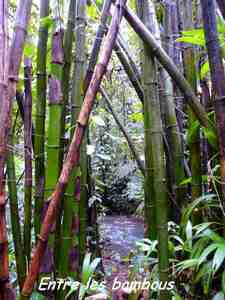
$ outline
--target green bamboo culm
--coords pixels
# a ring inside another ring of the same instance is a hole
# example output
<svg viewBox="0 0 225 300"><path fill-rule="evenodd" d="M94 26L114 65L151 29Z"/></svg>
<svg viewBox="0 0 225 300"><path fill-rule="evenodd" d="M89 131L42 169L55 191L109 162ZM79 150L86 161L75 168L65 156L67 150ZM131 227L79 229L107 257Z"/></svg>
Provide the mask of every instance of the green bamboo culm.
<svg viewBox="0 0 225 300"><path fill-rule="evenodd" d="M45 149L45 126L46 104L46 94L47 84L46 69L47 53L48 31L48 27L44 24L43 19L49 15L49 0L40 0L40 22L38 38L37 57L37 96L36 107L35 130L35 183L35 202L34 223L35 233L36 237L40 232L41 220L41 210L43 205L44 199L45 171L45 155L44 157Z"/></svg>
<svg viewBox="0 0 225 300"><path fill-rule="evenodd" d="M74 265L78 266L79 262L78 260L79 254L78 255L80 244L87 238L83 236L80 240L80 227L85 228L84 234L86 231L86 225L82 226L79 213L83 214L84 213L80 207L79 203L86 201L83 194L83 187L87 188L85 183L86 177L86 170L85 168L82 176L81 169L85 157L83 152L84 150L86 155L86 143L84 139L80 153L80 166L74 170L73 169L64 197L62 235L62 253L64 253L61 257L60 261L61 267L61 272L64 277L69 274L72 276L77 276L77 270L76 270L70 266ZM75 21L75 52L72 83L71 102L71 124L70 128L71 138L72 138L76 125L77 118L83 101L84 93L83 89L84 79L85 55L85 43L86 13L86 0L76 0ZM77 262L71 262L69 253L76 252ZM85 213L82 217L82 222L86 223L86 216ZM76 192L80 189L80 185L82 185L81 192Z"/></svg>
<svg viewBox="0 0 225 300"><path fill-rule="evenodd" d="M165 157L163 141L163 130L162 126L160 105L158 92L157 69L157 65L154 57L149 48L144 43L143 72L144 100L144 113L145 137L148 133L148 139L145 146L146 162L146 177L151 176L149 186L145 182L145 193L150 199L148 199L146 210L146 217L150 218L152 214L157 225L153 224L153 220L149 220L149 238L157 236L159 248L158 247L159 269L159 280L163 282L168 281L168 270L169 266L168 253L168 206L165 175L166 177ZM140 0L136 2L138 11L138 13L145 24L153 34L158 35L158 30L157 25L152 16L155 15L153 2L146 0ZM164 300L171 299L168 291L164 290L159 292L159 299ZM151 225L156 232L151 233Z"/></svg>
<svg viewBox="0 0 225 300"><path fill-rule="evenodd" d="M66 142L65 137L67 108L69 104L70 89L71 81L71 75L72 53L72 48L74 40L75 13L76 0L71 0L69 5L67 25L66 30L64 36L63 46L64 52L64 63L62 73L62 88L63 98L61 118L61 129L60 152L60 169L61 169L64 157L64 153L66 148ZM60 242L61 236L61 227L62 217L63 213L62 204L60 208L62 212L58 216L56 224L55 241L55 250L54 252L55 256L56 272L59 272L61 250L60 246L61 240Z"/></svg>
<svg viewBox="0 0 225 300"><path fill-rule="evenodd" d="M54 28L52 37L51 54L51 69L48 82L49 88L49 93L48 97L49 101L48 122L47 147L46 173L45 194L45 210L48 206L49 202L49 197L52 193L57 182L60 171L60 153L61 127L61 123L58 121L61 120L62 108L62 103L63 99L62 94L61 79L64 60L63 43L63 31L61 28L60 20L56 18L54 24ZM43 274L46 272L48 273L52 271L54 266L54 260L53 256L55 241L54 229L52 226L52 232L48 241L49 257L46 257L47 260L51 260L52 264L49 268L49 270L44 270Z"/></svg>
<svg viewBox="0 0 225 300"><path fill-rule="evenodd" d="M184 205L186 188L185 186L180 184L185 177L184 166L184 158L182 142L181 137L181 133L178 124L176 113L176 111L173 87L173 83L168 73L162 68L161 72L163 88L164 89L162 98L163 102L163 106L165 110L165 128L166 136L169 148L168 151L167 168L169 176L169 188L171 192L173 198L178 206L181 207ZM165 3L164 29L165 33L165 40L169 43L165 43L165 49L169 55L171 55L173 42L172 38L173 34L172 27L172 22L170 8L171 3ZM180 218L180 214L178 215L171 212L171 218L175 217L178 222Z"/></svg>
<svg viewBox="0 0 225 300"><path fill-rule="evenodd" d="M193 112L189 108L188 113L188 124L189 130L188 139L188 143L190 154L190 165L192 176L191 186L192 194L192 201L201 196L201 185L202 181L201 170L201 159L200 136L200 130L199 126L193 126L198 122L196 117ZM188 81L192 87L195 92L197 89L197 79L196 66L195 51L191 45L190 46L186 46L183 52L184 70L185 76ZM192 2L187 0L183 0L183 12L184 26L184 30L190 30L193 28L193 24L192 19L193 19L192 6ZM192 219L195 224L201 223L201 211L195 210L193 213L193 217Z"/></svg>
<svg viewBox="0 0 225 300"><path fill-rule="evenodd" d="M14 144L13 141L13 133L11 129L9 139L9 143L11 147L11 151L8 151L7 162L7 174L8 192L10 207L10 217L12 229L12 233L15 252L16 266L19 287L21 292L23 285L24 281L26 277L26 266L27 266L22 237L22 232L19 215L19 209L17 191L17 185L14 154L12 150Z"/></svg>
<svg viewBox="0 0 225 300"><path fill-rule="evenodd" d="M87 0L77 0L76 19L75 44L76 42L75 55L74 68L73 83L74 81L71 98L72 118L72 123L75 125L83 102L84 96L84 88L83 90L84 83L85 69L86 53L85 48L86 19L86 10ZM87 217L88 203L88 190L87 186L88 174L88 160L86 148L87 148L87 130L86 132L81 146L80 153L80 169L81 173L80 178L80 195L78 211L79 211L79 262L81 268L86 248Z"/></svg>
<svg viewBox="0 0 225 300"><path fill-rule="evenodd" d="M145 235L152 240L157 240L156 214L155 199L154 193L153 182L153 172L152 151L151 124L150 116L152 111L151 104L148 100L151 96L151 91L146 82L147 78L151 78L151 71L149 66L148 69L145 65L149 63L148 55L147 57L144 52L141 52L142 78L142 85L144 88L144 124L145 156L145 169L144 192L144 204L145 210L144 208L146 224L147 225ZM145 4L144 2L140 2L136 1L137 12L139 16L143 21L143 11ZM141 41L141 47L146 47L142 43ZM145 48L145 53L147 50Z"/></svg>
<svg viewBox="0 0 225 300"><path fill-rule="evenodd" d="M25 76L24 83L25 92L24 103L24 147L25 169L24 194L24 228L23 232L24 240L24 247L25 255L29 264L31 252L31 242L32 220L32 64L29 58L25 57L24 62L24 78Z"/></svg>

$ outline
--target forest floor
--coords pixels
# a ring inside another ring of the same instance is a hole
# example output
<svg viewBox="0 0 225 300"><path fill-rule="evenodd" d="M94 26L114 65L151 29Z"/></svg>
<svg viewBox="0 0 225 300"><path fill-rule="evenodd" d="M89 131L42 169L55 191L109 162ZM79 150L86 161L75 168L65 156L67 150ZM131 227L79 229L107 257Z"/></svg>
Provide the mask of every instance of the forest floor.
<svg viewBox="0 0 225 300"><path fill-rule="evenodd" d="M131 252L135 247L136 242L144 237L144 227L143 220L139 218L131 216L113 215L108 216L104 216L99 219L100 238L102 247L102 258L103 266L105 274L105 279L109 288L112 287L113 282L116 277L120 282L124 282L128 279L128 275L129 257Z"/></svg>

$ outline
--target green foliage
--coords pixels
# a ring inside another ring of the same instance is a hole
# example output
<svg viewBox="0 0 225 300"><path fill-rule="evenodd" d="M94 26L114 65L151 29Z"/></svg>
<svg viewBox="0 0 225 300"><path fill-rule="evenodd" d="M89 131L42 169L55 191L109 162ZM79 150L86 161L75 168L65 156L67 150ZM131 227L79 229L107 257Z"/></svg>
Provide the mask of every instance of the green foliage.
<svg viewBox="0 0 225 300"><path fill-rule="evenodd" d="M182 32L182 36L175 40L178 42L188 43L192 45L199 46L205 48L206 46L204 31L201 27L201 29L194 29ZM224 57L225 59L225 46L224 42L225 34L225 23L222 17L218 16L217 19L217 24L219 36L220 45L223 50ZM200 73L200 78L203 79L208 75L209 71L209 64L208 60L201 66Z"/></svg>
<svg viewBox="0 0 225 300"><path fill-rule="evenodd" d="M94 275L99 264L101 260L100 258L95 258L92 262L91 259L91 253L87 253L84 258L81 276L81 282L80 282L78 298L80 300L84 299L85 295L88 294L92 294L97 292L98 291L105 291L104 287L93 279ZM77 291L71 288L72 289L67 293L66 298L67 299L73 294ZM91 287L87 284L91 281L94 281L94 288L89 288Z"/></svg>

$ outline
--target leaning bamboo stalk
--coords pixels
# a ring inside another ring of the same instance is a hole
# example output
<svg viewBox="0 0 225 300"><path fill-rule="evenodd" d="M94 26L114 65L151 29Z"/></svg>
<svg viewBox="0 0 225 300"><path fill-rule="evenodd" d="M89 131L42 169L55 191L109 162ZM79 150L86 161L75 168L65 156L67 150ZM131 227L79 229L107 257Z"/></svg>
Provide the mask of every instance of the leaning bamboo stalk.
<svg viewBox="0 0 225 300"><path fill-rule="evenodd" d="M40 269L40 265L45 251L52 225L56 219L57 213L61 198L68 182L71 173L74 167L78 166L80 148L91 111L102 79L111 56L113 47L117 36L121 19L124 11L123 7L126 1L118 1L116 7L109 30L105 39L103 47L101 50L99 58L99 63L97 64L84 100L77 122L77 126L69 148L68 153L61 172L60 177L53 193L50 198L51 200L44 220L42 225L41 232L39 236L39 240L33 256L31 262L28 275L26 279L20 299L23 300L29 298L31 294Z"/></svg>
<svg viewBox="0 0 225 300"><path fill-rule="evenodd" d="M221 52L218 35L217 27L215 6L215 2L210 0L201 0L202 13L203 17L203 21L205 36L209 61L213 92L215 96L215 100L214 103L216 116L217 128L219 142L220 164L220 170L222 185L222 190L224 201L223 205L225 209L225 143L225 133L224 129L225 119L225 78L223 62ZM225 211L223 211L224 219L224 229L225 227Z"/></svg>
<svg viewBox="0 0 225 300"><path fill-rule="evenodd" d="M40 0L40 21L38 37L37 56L37 101L36 106L35 129L35 193L35 200L34 221L35 235L39 234L40 230L41 220L41 210L43 205L44 199L45 172L45 125L46 103L47 76L46 73L47 48L48 34L48 28L42 23L42 19L49 15L49 0Z"/></svg>
<svg viewBox="0 0 225 300"><path fill-rule="evenodd" d="M144 97L143 89L139 80L139 73L140 72L136 73L130 64L128 59L124 51L120 45L118 41L117 43L115 43L114 49L128 77L141 101L142 103L144 100L143 101Z"/></svg>
<svg viewBox="0 0 225 300"><path fill-rule="evenodd" d="M127 142L131 152L143 176L145 176L145 169L142 161L141 161L137 151L129 135L123 125L120 121L115 112L113 108L108 95L105 90L104 90L101 86L100 91L102 95L103 96L108 108L110 111L116 123L123 134Z"/></svg>
<svg viewBox="0 0 225 300"><path fill-rule="evenodd" d="M174 63L162 48L157 42L152 34L135 14L127 7L124 12L124 15L128 22L143 41L147 44L149 48L171 77L175 82L184 95L188 104L189 104L191 108L202 125L208 127L209 125L209 121L206 113L204 107L200 103L198 99L194 93L190 85L178 69L174 64Z"/></svg>
<svg viewBox="0 0 225 300"><path fill-rule="evenodd" d="M28 262L30 261L31 245L32 213L32 67L30 58L25 58L24 65L24 77L25 75L24 84L25 89L24 106L24 147L25 169L24 196L24 233L23 237L24 243L24 252Z"/></svg>
<svg viewBox="0 0 225 300"><path fill-rule="evenodd" d="M87 88L91 80L98 58L99 51L101 46L102 42L104 36L107 31L107 22L109 11L111 4L111 0L104 0L101 16L100 21L96 35L96 37L93 45L89 62L87 69L85 78L84 82L84 86Z"/></svg>
<svg viewBox="0 0 225 300"><path fill-rule="evenodd" d="M143 90L140 81L140 74L136 66L131 57L127 54L128 52L124 44L124 43L119 34L116 41L114 47L115 52L127 75L136 92L140 99L143 103ZM104 34L108 31L107 19L110 12L110 8L111 0L105 0L102 11L101 19L100 24L98 28L95 41L92 50L88 68L85 79L85 87L87 87L92 75L94 68L96 64L99 52Z"/></svg>

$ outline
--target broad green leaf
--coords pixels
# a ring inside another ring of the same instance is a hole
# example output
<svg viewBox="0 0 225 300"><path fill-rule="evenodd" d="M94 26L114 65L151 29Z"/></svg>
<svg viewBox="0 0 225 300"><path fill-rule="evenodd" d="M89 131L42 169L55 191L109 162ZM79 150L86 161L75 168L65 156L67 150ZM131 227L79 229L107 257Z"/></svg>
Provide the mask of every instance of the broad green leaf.
<svg viewBox="0 0 225 300"><path fill-rule="evenodd" d="M186 260L185 260L181 262L176 265L178 273L179 272L181 272L186 269L196 267L198 264L198 259L188 259Z"/></svg>
<svg viewBox="0 0 225 300"><path fill-rule="evenodd" d="M91 258L91 254L89 253L87 253L84 258L83 262L82 273L82 284L87 284L89 277L89 269Z"/></svg>
<svg viewBox="0 0 225 300"><path fill-rule="evenodd" d="M209 239L206 237L202 237L204 238L201 238L195 243L191 252L191 258L196 258L196 259L200 257L205 248L208 244L209 243Z"/></svg>
<svg viewBox="0 0 225 300"><path fill-rule="evenodd" d="M200 257L198 262L198 266L200 266L203 262L207 260L208 255L217 249L220 245L221 244L216 243L212 243L214 244L209 245L203 252Z"/></svg>

